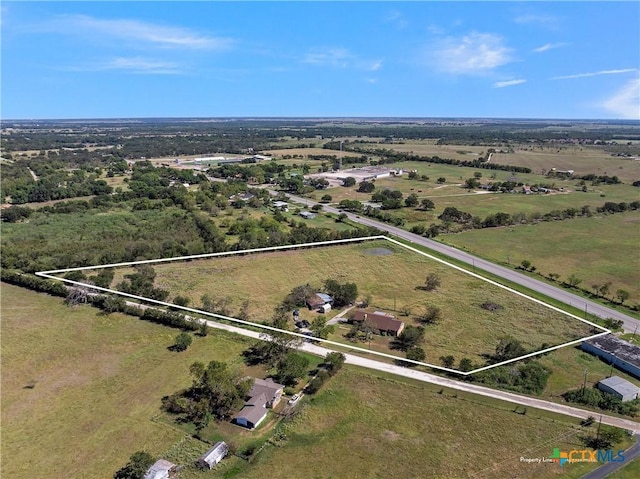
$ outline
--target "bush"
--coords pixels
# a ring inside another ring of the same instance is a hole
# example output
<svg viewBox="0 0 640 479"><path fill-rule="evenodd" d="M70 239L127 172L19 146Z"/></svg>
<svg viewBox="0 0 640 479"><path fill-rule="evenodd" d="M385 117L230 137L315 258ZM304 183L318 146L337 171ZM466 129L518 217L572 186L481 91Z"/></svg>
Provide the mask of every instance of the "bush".
<svg viewBox="0 0 640 479"><path fill-rule="evenodd" d="M186 332L182 332L177 335L175 339L175 343L173 347L174 351L184 351L191 345L192 341L192 337Z"/></svg>

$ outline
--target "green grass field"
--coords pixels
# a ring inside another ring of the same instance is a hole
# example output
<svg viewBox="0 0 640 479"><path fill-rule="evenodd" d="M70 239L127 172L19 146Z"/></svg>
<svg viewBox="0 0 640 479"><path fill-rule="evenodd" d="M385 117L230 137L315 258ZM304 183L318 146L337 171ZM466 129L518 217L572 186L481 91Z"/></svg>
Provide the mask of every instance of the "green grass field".
<svg viewBox="0 0 640 479"><path fill-rule="evenodd" d="M414 317L421 313L427 304L441 308L443 320L438 324L427 327L424 344L428 362L437 362L440 356L452 354L457 360L468 357L477 363L485 363L483 355L493 353L499 337L511 335L519 339L529 351L540 349L542 344L557 345L590 334L587 325L483 281L474 278L428 258L382 240L357 244L332 246L285 252L274 252L243 256L235 256L153 265L157 274L155 284L177 295L190 297L192 307L197 307L203 294L210 294L213 298L228 297L231 301L230 310L234 315L245 300L249 301L249 318L256 322L270 318L274 309L293 287L307 283L320 288L324 279L331 278L344 282L356 282L361 299L370 296L373 307L387 311L396 311L396 315L409 324L417 324ZM440 276L442 284L438 290L430 292L416 289L424 283L427 274L434 272ZM389 353L389 338L377 337L370 349ZM486 300L502 305L504 309L490 313L479 306ZM386 248L394 254L378 256L370 253L377 248ZM309 321L317 314L303 309L300 314ZM345 341L342 329L330 339ZM129 270L118 270L114 285ZM409 308L410 316L400 316L399 310Z"/></svg>
<svg viewBox="0 0 640 479"><path fill-rule="evenodd" d="M637 278L640 267L640 258L637 253L640 230L640 215L637 211L621 214L576 219L557 222L543 222L533 225L475 230L470 230L451 235L440 235L439 241L477 254L494 262L518 265L525 259L530 261L542 274L557 273L562 281L573 273L584 280L580 286L588 289L594 284L612 283L611 290L613 296L618 288L626 290L631 294L626 304L640 304L640 285Z"/></svg>
<svg viewBox="0 0 640 479"><path fill-rule="evenodd" d="M59 299L2 283L2 441L2 477L33 479L53 477L105 478L126 463L132 452L143 449L179 464L191 464L208 446L185 435L185 429L178 428L160 414L160 398L190 384L187 368L194 361L223 360L244 369L239 353L248 343L239 337L216 331L205 338L197 338L185 353L169 352L176 330L116 314L106 316L89 307L68 308ZM565 449L582 446L578 438L584 433L575 420L530 409L515 408L509 404L347 366L314 397L304 398L302 414L284 429L286 440L277 447L268 445L250 463L234 456L225 460L214 472L201 473L190 467L181 472L181 479L200 479L206 477L255 478L275 473L288 477L483 477L578 477L593 466L576 464L562 469L554 465L521 464L519 457L548 457L555 446ZM263 443L271 434L266 426L254 434L225 424L216 432L238 447ZM249 375L260 373L245 369Z"/></svg>
<svg viewBox="0 0 640 479"><path fill-rule="evenodd" d="M243 479L256 479L270 476L328 478L501 478L510 477L527 478L580 477L595 466L587 464L572 464L561 469L557 464L527 464L519 461L521 457L534 458L551 456L554 446L566 450L583 447L578 439L584 433L573 420L533 410L514 412L515 408L505 403L480 400L472 396L426 385L373 374L367 371L346 367L314 397L309 399L301 416L287 432L287 440L282 447L267 447L250 466L237 465L235 470L226 469L219 477Z"/></svg>
<svg viewBox="0 0 640 479"><path fill-rule="evenodd" d="M195 361L223 360L245 369L238 354L250 344L237 337L218 332L203 338L195 338L191 347L184 354L168 351L178 331L119 314L101 315L98 310L88 307L69 308L60 299L1 283L2 329L1 345L2 361L2 477L27 479L61 477L106 478L124 465L133 452L144 449L154 455L162 454L183 437L185 433L151 419L160 413L161 398L190 384L189 365ZM200 452L206 451L207 446L200 443Z"/></svg>

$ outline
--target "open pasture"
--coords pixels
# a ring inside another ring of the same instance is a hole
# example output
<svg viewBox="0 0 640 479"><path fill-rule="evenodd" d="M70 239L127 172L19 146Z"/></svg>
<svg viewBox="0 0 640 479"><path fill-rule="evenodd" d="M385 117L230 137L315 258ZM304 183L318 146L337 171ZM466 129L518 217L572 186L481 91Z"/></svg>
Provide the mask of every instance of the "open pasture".
<svg viewBox="0 0 640 479"><path fill-rule="evenodd" d="M320 289L324 280L331 278L341 282L354 282L358 287L360 299L369 298L373 307L393 313L408 324L417 324L416 318L428 304L440 308L443 320L438 324L427 326L424 347L427 352L427 362L436 363L441 355L452 355L458 360L466 356L482 365L501 337L512 336L520 340L528 351L540 350L542 345L557 345L589 335L590 327L584 323L421 255L383 240L375 240L356 244L327 246L289 251L271 252L155 264L156 285L171 292L171 298L179 295L189 297L191 307L198 307L204 294L214 298L228 298L230 315L237 314L243 303L248 302L249 320L258 322L269 319L276 307L295 286L309 284ZM429 273L436 273L441 278L441 286L431 293L420 289ZM503 309L491 313L480 306L487 301L499 304ZM378 256L370 253L377 248L386 248L394 254ZM302 316L311 319L317 314L305 310ZM119 278L130 270L122 269L118 273ZM336 334L336 339L347 340ZM409 316L400 316L401 311Z"/></svg>

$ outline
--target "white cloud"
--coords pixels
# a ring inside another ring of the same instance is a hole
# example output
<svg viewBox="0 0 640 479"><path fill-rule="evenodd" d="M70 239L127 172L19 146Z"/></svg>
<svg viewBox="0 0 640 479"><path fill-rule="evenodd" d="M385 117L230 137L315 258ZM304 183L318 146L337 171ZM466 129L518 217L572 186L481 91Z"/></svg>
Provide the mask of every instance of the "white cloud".
<svg viewBox="0 0 640 479"><path fill-rule="evenodd" d="M489 72L496 68L512 61L511 54L512 50L504 45L502 37L492 34L473 32L461 38L449 37L437 43L432 53L437 68L448 73L459 74L481 74Z"/></svg>
<svg viewBox="0 0 640 479"><path fill-rule="evenodd" d="M535 49L534 48L533 52L540 53L565 46L566 46L566 43L547 43Z"/></svg>
<svg viewBox="0 0 640 479"><path fill-rule="evenodd" d="M137 74L177 74L185 72L175 63L138 57L118 57L104 62L91 63L84 65L65 68L68 71L88 72L105 71L122 71Z"/></svg>
<svg viewBox="0 0 640 479"><path fill-rule="evenodd" d="M513 79L515 80L502 81L494 83L494 88L502 88L516 85L525 83L528 81L525 79Z"/></svg>
<svg viewBox="0 0 640 479"><path fill-rule="evenodd" d="M620 118L627 119L636 119L640 120L640 77L627 82L625 85L602 103L602 107L606 110L616 115Z"/></svg>
<svg viewBox="0 0 640 479"><path fill-rule="evenodd" d="M514 18L514 22L520 24L528 24L546 27L549 28L554 29L558 28L559 20L557 17L551 15L537 14L524 14L518 16Z"/></svg>
<svg viewBox="0 0 640 479"><path fill-rule="evenodd" d="M375 61L370 63L364 68L370 71L377 71L381 69L383 65L383 61L381 60L377 60Z"/></svg>
<svg viewBox="0 0 640 479"><path fill-rule="evenodd" d="M632 68L628 69L604 70L593 72L576 74L563 76L558 76L551 78L554 80L559 80L580 78L591 77L602 75L607 75L628 73L637 71L637 68Z"/></svg>
<svg viewBox="0 0 640 479"><path fill-rule="evenodd" d="M72 34L93 35L97 38L116 38L128 40L169 48L206 49L220 50L231 46L232 40L227 38L204 35L185 28L151 23L128 19L101 19L85 15L61 15L56 17L43 26L38 30L51 31L59 33Z"/></svg>
<svg viewBox="0 0 640 479"><path fill-rule="evenodd" d="M345 68L349 66L353 58L351 54L346 49L337 48L324 51L316 50L306 53L302 62L317 65L326 65L336 67Z"/></svg>

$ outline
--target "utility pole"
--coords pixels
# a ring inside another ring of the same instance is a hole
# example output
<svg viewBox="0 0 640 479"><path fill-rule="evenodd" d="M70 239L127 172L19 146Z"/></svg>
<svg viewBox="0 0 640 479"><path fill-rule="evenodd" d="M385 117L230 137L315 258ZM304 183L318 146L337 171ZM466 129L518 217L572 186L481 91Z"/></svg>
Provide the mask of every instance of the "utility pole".
<svg viewBox="0 0 640 479"><path fill-rule="evenodd" d="M584 378L582 390L582 396L584 397L586 387L587 375L587 369L585 369L584 374Z"/></svg>

